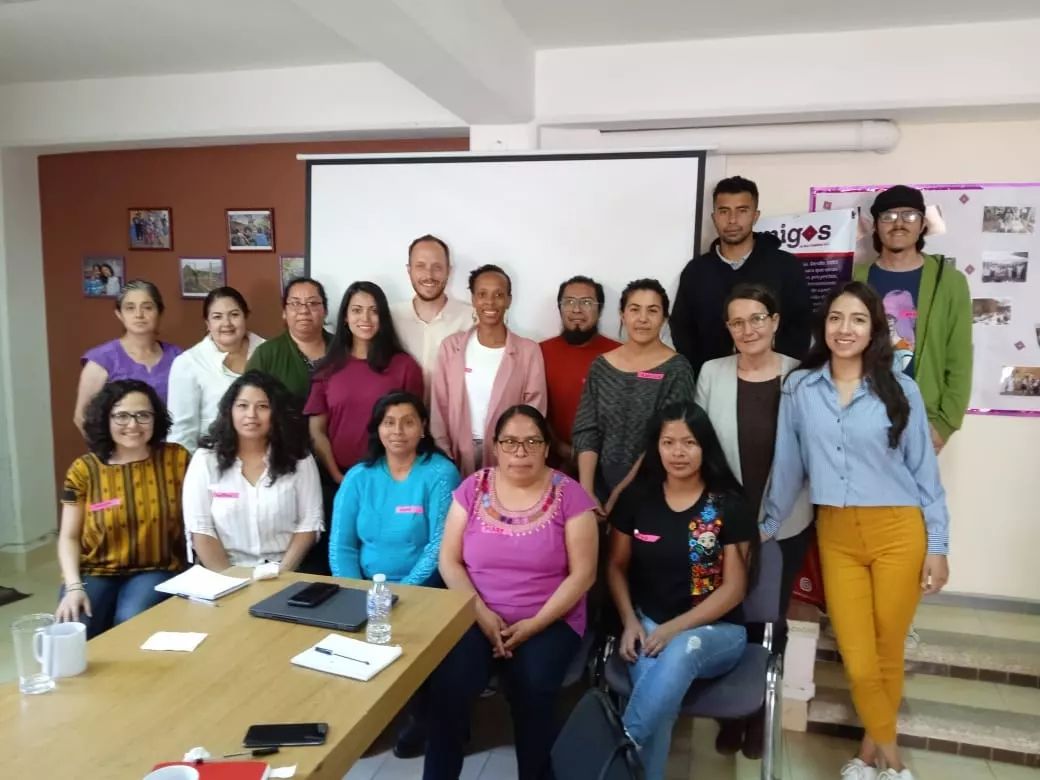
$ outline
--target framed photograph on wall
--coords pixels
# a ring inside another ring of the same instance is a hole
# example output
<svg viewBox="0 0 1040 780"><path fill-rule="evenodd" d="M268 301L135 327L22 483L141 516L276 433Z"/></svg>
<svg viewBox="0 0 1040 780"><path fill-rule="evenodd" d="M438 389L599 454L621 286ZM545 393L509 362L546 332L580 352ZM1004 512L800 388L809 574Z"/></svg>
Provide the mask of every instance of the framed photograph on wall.
<svg viewBox="0 0 1040 780"><path fill-rule="evenodd" d="M88 256L83 258L81 272L81 280L84 296L91 298L116 298L126 281L125 262L124 257L114 256Z"/></svg>
<svg viewBox="0 0 1040 780"><path fill-rule="evenodd" d="M225 257L180 257L180 278L181 294L183 298L203 298L211 291L226 284Z"/></svg>
<svg viewBox="0 0 1040 780"><path fill-rule="evenodd" d="M287 284L293 279L310 275L307 265L306 258L302 253L297 255L280 255L279 260L280 284L281 292L284 294Z"/></svg>
<svg viewBox="0 0 1040 780"><path fill-rule="evenodd" d="M274 223L274 210L270 208L254 208L250 209L230 209L226 211L227 218L228 252L264 251L262 252L274 251L275 246Z"/></svg>
<svg viewBox="0 0 1040 780"><path fill-rule="evenodd" d="M129 248L134 251L149 250L165 251L173 249L173 241L172 208L164 207L133 207L128 210Z"/></svg>

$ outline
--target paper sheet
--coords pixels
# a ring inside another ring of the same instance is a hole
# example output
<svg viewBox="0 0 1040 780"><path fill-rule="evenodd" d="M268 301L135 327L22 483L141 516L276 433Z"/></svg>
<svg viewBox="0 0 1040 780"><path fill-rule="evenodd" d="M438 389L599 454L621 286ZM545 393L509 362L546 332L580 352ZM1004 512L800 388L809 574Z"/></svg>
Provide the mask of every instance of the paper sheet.
<svg viewBox="0 0 1040 780"><path fill-rule="evenodd" d="M142 650L193 652L207 636L207 633L189 632L172 632L160 631L149 637L141 647Z"/></svg>
<svg viewBox="0 0 1040 780"><path fill-rule="evenodd" d="M294 777L296 771L297 765L288 766L279 768L272 768L268 776L270 778L290 778Z"/></svg>

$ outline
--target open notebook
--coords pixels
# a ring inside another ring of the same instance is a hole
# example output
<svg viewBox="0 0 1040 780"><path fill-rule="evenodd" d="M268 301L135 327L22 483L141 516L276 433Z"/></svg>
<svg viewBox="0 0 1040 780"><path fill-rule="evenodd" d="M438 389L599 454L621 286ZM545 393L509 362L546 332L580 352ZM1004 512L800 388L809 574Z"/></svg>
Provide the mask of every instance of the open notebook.
<svg viewBox="0 0 1040 780"><path fill-rule="evenodd" d="M402 648L397 645L376 645L335 634L329 634L315 645L291 659L292 664L367 682L402 655ZM329 652L321 653L318 648Z"/></svg>
<svg viewBox="0 0 1040 780"><path fill-rule="evenodd" d="M232 577L211 571L200 565L195 565L190 569L166 581L155 586L155 591L176 595L182 595L211 601L216 600L249 584L251 579Z"/></svg>

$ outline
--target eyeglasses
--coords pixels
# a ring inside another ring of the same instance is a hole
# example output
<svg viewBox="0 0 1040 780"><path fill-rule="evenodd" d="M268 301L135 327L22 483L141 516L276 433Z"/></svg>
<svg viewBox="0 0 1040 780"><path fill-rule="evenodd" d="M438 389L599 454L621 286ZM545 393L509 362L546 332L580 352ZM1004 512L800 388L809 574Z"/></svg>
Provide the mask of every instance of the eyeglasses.
<svg viewBox="0 0 1040 780"><path fill-rule="evenodd" d="M901 219L905 224L915 224L923 219L924 215L920 212L916 210L900 211L889 210L881 213L878 217L878 221L883 223L890 224L894 223Z"/></svg>
<svg viewBox="0 0 1040 780"><path fill-rule="evenodd" d="M498 444L502 450L508 454L514 454L522 447L525 453L536 451L547 443L545 440L537 437L532 437L523 440L508 438L498 440Z"/></svg>
<svg viewBox="0 0 1040 780"><path fill-rule="evenodd" d="M321 309L324 305L322 301L318 299L312 299L305 301L297 299L290 299L286 301L286 308L287 308L293 311L303 311L305 308L314 311Z"/></svg>
<svg viewBox="0 0 1040 780"><path fill-rule="evenodd" d="M155 417L155 413L151 411L128 412L122 411L111 414L110 418L118 427L125 427L129 425L132 420L142 426L151 425L154 421Z"/></svg>
<svg viewBox="0 0 1040 780"><path fill-rule="evenodd" d="M591 298L579 298L567 297L560 300L559 306L563 309L569 309L577 307L589 311L599 306L598 300Z"/></svg>
<svg viewBox="0 0 1040 780"><path fill-rule="evenodd" d="M750 324L751 328L756 331L761 330L765 328L772 315L765 313L757 313L750 316L747 320L741 319L730 320L726 324L731 331L738 332L742 332L747 324Z"/></svg>

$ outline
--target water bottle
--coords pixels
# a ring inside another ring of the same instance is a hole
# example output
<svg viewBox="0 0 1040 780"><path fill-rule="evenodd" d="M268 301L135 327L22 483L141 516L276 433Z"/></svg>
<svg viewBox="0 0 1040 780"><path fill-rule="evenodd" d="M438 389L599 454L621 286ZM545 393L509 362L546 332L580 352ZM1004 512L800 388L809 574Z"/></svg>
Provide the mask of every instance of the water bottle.
<svg viewBox="0 0 1040 780"><path fill-rule="evenodd" d="M380 573L373 576L371 589L367 592L367 608L366 641L374 644L385 645L391 642L391 630L390 615L392 603L392 594L386 582L386 575Z"/></svg>

